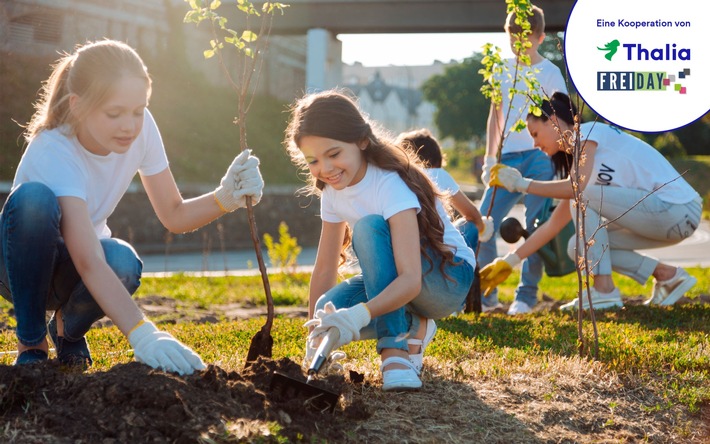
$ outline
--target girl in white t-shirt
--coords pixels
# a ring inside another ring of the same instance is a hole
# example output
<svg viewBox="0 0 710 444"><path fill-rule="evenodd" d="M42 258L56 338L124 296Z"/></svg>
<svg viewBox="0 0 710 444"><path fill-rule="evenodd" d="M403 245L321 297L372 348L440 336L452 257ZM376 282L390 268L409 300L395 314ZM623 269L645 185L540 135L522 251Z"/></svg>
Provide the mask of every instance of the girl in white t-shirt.
<svg viewBox="0 0 710 444"><path fill-rule="evenodd" d="M337 90L303 96L294 106L286 136L286 144L293 161L310 172L310 191L321 196L321 235L310 287L308 336L306 362L312 358L314 348L328 330L335 327L340 333L336 348L358 339L377 339L377 350L382 359L383 390L409 390L421 387L419 376L424 349L436 332L435 320L462 309L474 275L475 256L451 222L431 181L412 152L401 148L377 132L352 99ZM338 284L338 268L346 260L345 251L351 243L362 273Z"/></svg>
<svg viewBox="0 0 710 444"><path fill-rule="evenodd" d="M641 140L612 126L596 122L580 124L581 141L586 158L580 166L579 177L585 209L584 221L587 240L594 239L588 250L588 259L593 271L594 285L590 295L595 308L622 307L621 295L610 274L613 270L633 278L644 285L650 276L654 277L653 295L645 304L672 305L698 281L684 270L660 262L635 250L674 245L693 234L701 219L702 201L698 194L657 150ZM510 190L569 200L569 204L559 204L548 221L541 226L514 252L481 270L482 287L493 288L506 278L511 267L552 239L572 217L573 190L569 178L556 181L536 181L524 178L513 168L495 167L491 183ZM555 93L550 100L542 102L542 116L528 115L527 126L537 146L552 158L560 177L568 177L572 159L569 150L573 143L575 108L569 97L562 93ZM574 258L576 236L570 239L568 253ZM576 300L560 307L570 309L579 306ZM582 307L589 308L588 298L582 297Z"/></svg>
<svg viewBox="0 0 710 444"><path fill-rule="evenodd" d="M93 361L85 336L93 323L106 314L127 337L137 360L153 367L184 374L205 368L205 364L195 352L147 320L131 297L140 284L142 263L134 249L123 240L112 238L106 221L138 172L148 197L159 219L171 232L180 233L195 230L227 212L244 206L247 196L255 203L261 198L263 185L256 158L246 151L237 156L216 191L188 200L182 198L171 173L159 132L147 108L152 82L138 53L124 43L106 40L83 45L72 54L61 57L45 84L34 115L26 128L27 148L19 164L11 191L0 214L0 294L13 303L17 322L18 356L15 364L29 364L48 360L48 331L62 364L86 368ZM46 310L55 311L49 323L45 325Z"/></svg>
<svg viewBox="0 0 710 444"><path fill-rule="evenodd" d="M469 247L475 251L479 242L486 242L493 237L494 229L493 219L487 216L483 216L479 210L460 188L459 184L455 180L443 167L444 163L444 157L439 143L428 129L419 129L401 133L397 138L397 144L412 150L424 164L427 173L439 190L447 194L450 198L451 206L462 216L453 223L461 233Z"/></svg>

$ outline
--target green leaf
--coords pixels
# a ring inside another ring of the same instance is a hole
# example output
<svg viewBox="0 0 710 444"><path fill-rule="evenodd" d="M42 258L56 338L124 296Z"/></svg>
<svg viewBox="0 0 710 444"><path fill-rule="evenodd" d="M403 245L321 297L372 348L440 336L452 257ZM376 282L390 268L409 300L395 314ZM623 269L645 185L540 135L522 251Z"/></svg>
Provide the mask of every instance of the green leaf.
<svg viewBox="0 0 710 444"><path fill-rule="evenodd" d="M257 40L258 36L257 34L251 31L248 30L243 32L240 39L246 42L252 42Z"/></svg>
<svg viewBox="0 0 710 444"><path fill-rule="evenodd" d="M521 119L517 121L511 129L512 131L519 132L525 130L526 126L526 122Z"/></svg>
<svg viewBox="0 0 710 444"><path fill-rule="evenodd" d="M221 1L219 0L212 0L212 1L209 8L212 10L214 10L218 9L221 5Z"/></svg>
<svg viewBox="0 0 710 444"><path fill-rule="evenodd" d="M215 54L215 50L213 49L203 50L203 55L205 59L208 59L214 56Z"/></svg>
<svg viewBox="0 0 710 444"><path fill-rule="evenodd" d="M183 20L184 23L189 23L191 22L198 23L201 21L199 12L192 10L187 12Z"/></svg>

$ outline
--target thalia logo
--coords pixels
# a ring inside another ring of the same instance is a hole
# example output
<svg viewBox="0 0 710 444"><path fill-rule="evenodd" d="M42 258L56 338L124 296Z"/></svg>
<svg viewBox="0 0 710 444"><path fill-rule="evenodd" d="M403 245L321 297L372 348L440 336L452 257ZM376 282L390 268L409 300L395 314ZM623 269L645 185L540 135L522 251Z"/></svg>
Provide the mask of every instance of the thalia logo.
<svg viewBox="0 0 710 444"><path fill-rule="evenodd" d="M621 46L622 47L621 54L626 54L626 60L633 61L673 61L680 60L687 61L691 60L691 50L688 48L678 48L677 43L667 43L661 47L653 48L644 47L641 43L627 43L621 44L616 38L602 47L596 47L601 51L606 51L605 58L610 62Z"/></svg>
<svg viewBox="0 0 710 444"><path fill-rule="evenodd" d="M597 47L597 49L604 51L608 51L604 56L607 60L611 61L613 56L616 54L620 43L618 40L613 40L605 45L604 47Z"/></svg>
<svg viewBox="0 0 710 444"><path fill-rule="evenodd" d="M676 75L669 75L665 72L657 71L597 71L597 91L666 91L669 86L673 85L672 91L676 91L682 94L687 94L687 88L680 83L676 81ZM659 48L647 48L639 43L621 43L616 39L609 42L602 47L597 46L597 50L607 52L604 56L610 62L617 52L626 56L627 61L674 61L678 60L689 61L692 55L689 48L678 48L676 43L668 43ZM690 68L685 68L678 72L677 79L683 79L690 75Z"/></svg>

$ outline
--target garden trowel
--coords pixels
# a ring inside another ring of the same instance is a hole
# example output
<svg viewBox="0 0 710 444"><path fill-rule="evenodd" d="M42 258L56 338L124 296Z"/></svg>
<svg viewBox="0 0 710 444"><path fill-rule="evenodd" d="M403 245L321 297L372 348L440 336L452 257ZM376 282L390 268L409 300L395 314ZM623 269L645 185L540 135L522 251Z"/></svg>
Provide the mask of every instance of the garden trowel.
<svg viewBox="0 0 710 444"><path fill-rule="evenodd" d="M340 334L338 328L331 328L326 334L316 351L315 355L309 366L307 381L305 382L287 375L278 371L274 371L270 385L271 389L279 392L281 396L290 398L297 397L307 397L307 405L319 410L324 410L333 411L338 401L340 395L325 389L315 386L313 383L318 374L325 364L338 341Z"/></svg>

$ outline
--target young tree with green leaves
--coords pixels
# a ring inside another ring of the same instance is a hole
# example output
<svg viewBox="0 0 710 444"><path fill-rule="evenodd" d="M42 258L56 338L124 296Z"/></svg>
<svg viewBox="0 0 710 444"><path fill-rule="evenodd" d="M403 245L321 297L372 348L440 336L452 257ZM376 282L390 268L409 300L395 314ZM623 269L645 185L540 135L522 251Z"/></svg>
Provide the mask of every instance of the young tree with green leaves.
<svg viewBox="0 0 710 444"><path fill-rule="evenodd" d="M266 50L273 17L277 13L282 13L288 5L276 2L263 2L260 12L249 0L237 0L236 7L243 15L246 24L242 30L236 30L229 27L227 18L219 13L222 2L218 0L185 0L191 8L184 17L184 22L198 25L206 20L210 25L212 37L209 42L210 47L202 52L207 59L217 56L221 68L226 78L236 94L238 103L237 115L233 122L239 126L239 150L244 151L250 149L247 140L246 121L255 93L263 64L263 57ZM267 317L264 327L253 337L246 361L247 367L259 356L271 357L273 345L271 333L274 316L274 305L267 273L262 254L260 242L251 200L246 200L250 231L266 296L267 306ZM230 70L226 60L228 47L236 58L236 69ZM254 32L251 27L251 21L260 18L259 32Z"/></svg>

